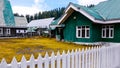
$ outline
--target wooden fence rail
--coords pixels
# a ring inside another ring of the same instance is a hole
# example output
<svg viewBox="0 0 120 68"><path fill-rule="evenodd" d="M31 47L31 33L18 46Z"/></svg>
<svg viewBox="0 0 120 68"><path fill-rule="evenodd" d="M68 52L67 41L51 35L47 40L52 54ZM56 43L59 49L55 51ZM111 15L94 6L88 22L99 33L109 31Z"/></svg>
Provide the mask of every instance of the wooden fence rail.
<svg viewBox="0 0 120 68"><path fill-rule="evenodd" d="M0 64L0 68L120 68L120 46L118 45L112 45L114 46L100 47L88 48L80 50L81 49L77 49L74 51L75 50L69 51L69 49L67 53L66 54L64 50L61 56L59 51L58 51L56 56L53 51L50 57L49 56L47 52L45 56L43 59L40 54L36 60L32 54L31 57L29 61L28 62L24 56L23 56L21 60L21 62L17 62L16 58L13 58L12 62L9 64L7 64L5 59L2 60Z"/></svg>

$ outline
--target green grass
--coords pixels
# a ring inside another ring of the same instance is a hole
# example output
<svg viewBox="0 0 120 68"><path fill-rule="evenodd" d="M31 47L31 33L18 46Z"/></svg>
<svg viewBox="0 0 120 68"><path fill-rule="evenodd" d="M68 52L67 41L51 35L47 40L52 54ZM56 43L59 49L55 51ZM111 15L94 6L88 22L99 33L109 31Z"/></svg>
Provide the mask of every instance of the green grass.
<svg viewBox="0 0 120 68"><path fill-rule="evenodd" d="M34 55L36 59L39 53L43 56L44 56L46 52L49 52L49 56L54 50L55 54L58 50L59 52L60 50L61 54L64 49L67 53L67 49L68 50L76 49L81 48L79 49L89 47L87 46L79 45L71 43L60 42L55 40L56 39L50 38L44 38L38 37L36 37L32 38L27 38L11 39L0 39L0 60L4 58L6 59L9 64L14 56L15 57L16 57L19 62L24 54L28 61L29 59L31 54L35 54Z"/></svg>

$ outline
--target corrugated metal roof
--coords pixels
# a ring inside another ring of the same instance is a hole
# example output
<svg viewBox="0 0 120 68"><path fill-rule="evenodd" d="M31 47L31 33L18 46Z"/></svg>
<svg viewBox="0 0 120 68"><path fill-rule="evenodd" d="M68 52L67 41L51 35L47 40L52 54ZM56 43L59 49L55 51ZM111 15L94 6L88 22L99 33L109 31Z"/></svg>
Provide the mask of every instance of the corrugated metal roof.
<svg viewBox="0 0 120 68"><path fill-rule="evenodd" d="M96 18L95 19L103 20L107 20L120 19L120 6L119 8L120 4L120 0L110 0L102 2L97 5L93 6L95 7L90 8L76 4L72 3L75 7L82 9L92 16Z"/></svg>
<svg viewBox="0 0 120 68"><path fill-rule="evenodd" d="M26 26L29 27L34 27L43 28L47 28L45 27L49 28L49 26L53 20L55 18L47 18L45 19L33 20Z"/></svg>
<svg viewBox="0 0 120 68"><path fill-rule="evenodd" d="M3 13L4 7L4 1L2 0L0 0L0 26L5 26L5 22Z"/></svg>
<svg viewBox="0 0 120 68"><path fill-rule="evenodd" d="M59 20L61 19L59 18L57 19L53 21L52 21L50 25L57 25Z"/></svg>
<svg viewBox="0 0 120 68"><path fill-rule="evenodd" d="M105 20L118 19L120 19L120 0L107 0L109 1L105 1L101 3L100 3L93 8L98 12L99 12L99 14L105 18Z"/></svg>
<svg viewBox="0 0 120 68"><path fill-rule="evenodd" d="M15 26L15 22L14 17L12 10L11 5L9 0L2 0L4 1L4 5L3 3L4 7L3 12L5 24L7 26Z"/></svg>
<svg viewBox="0 0 120 68"><path fill-rule="evenodd" d="M59 26L58 23L61 18L61 17L57 19L52 22L51 21L50 28L51 30L55 30L55 28Z"/></svg>
<svg viewBox="0 0 120 68"><path fill-rule="evenodd" d="M100 14L93 9L92 8L88 8L83 6L81 6L82 9L92 16L96 18L94 19L103 20L105 19L101 16L100 15Z"/></svg>
<svg viewBox="0 0 120 68"><path fill-rule="evenodd" d="M23 27L27 27L27 25L28 23L26 18L24 17L19 17L15 16L15 21L16 25L14 26L18 27L16 26Z"/></svg>
<svg viewBox="0 0 120 68"><path fill-rule="evenodd" d="M96 11L92 8L89 8L85 6L83 6L76 4L72 3L73 5L79 9L82 9L83 10L92 16L96 18L94 19L103 20L105 19Z"/></svg>

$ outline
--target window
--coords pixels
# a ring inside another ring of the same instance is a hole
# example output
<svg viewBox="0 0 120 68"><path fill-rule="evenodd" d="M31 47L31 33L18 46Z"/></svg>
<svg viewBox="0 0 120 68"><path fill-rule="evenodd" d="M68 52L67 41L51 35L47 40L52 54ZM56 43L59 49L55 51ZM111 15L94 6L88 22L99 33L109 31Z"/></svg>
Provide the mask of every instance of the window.
<svg viewBox="0 0 120 68"><path fill-rule="evenodd" d="M20 30L16 30L16 33L20 33Z"/></svg>
<svg viewBox="0 0 120 68"><path fill-rule="evenodd" d="M114 26L110 25L104 25L106 26L102 26L102 38L113 38L114 36Z"/></svg>
<svg viewBox="0 0 120 68"><path fill-rule="evenodd" d="M10 35L10 29L8 29L10 28L6 29L6 34Z"/></svg>
<svg viewBox="0 0 120 68"><path fill-rule="evenodd" d="M27 30L24 30L24 33L27 33Z"/></svg>
<svg viewBox="0 0 120 68"><path fill-rule="evenodd" d="M90 36L90 27L88 26L77 26L76 29L76 37L79 38L89 38Z"/></svg>
<svg viewBox="0 0 120 68"><path fill-rule="evenodd" d="M0 28L0 34L3 34L3 28Z"/></svg>
<svg viewBox="0 0 120 68"><path fill-rule="evenodd" d="M24 33L24 30L20 30L20 33Z"/></svg>

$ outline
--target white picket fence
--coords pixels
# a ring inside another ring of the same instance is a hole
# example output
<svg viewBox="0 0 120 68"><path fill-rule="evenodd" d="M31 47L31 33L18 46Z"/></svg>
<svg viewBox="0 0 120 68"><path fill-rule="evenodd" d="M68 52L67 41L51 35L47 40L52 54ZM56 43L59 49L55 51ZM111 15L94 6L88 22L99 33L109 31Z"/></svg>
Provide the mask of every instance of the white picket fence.
<svg viewBox="0 0 120 68"><path fill-rule="evenodd" d="M5 59L2 60L0 64L0 68L120 68L120 46L116 45L115 46L113 45L114 46L100 47L88 48L87 50L87 47L84 51L84 49L80 50L81 49L76 49L75 51L71 50L73 51L68 51L66 54L64 50L63 53L60 55L59 51L55 57L54 51L51 56L50 58L48 55L48 54L47 52L44 58L42 58L40 54L37 59L34 59L34 58L33 54L28 62L24 56L23 56L21 60L21 62L17 62L16 59L17 58L13 58L12 62L9 64L7 64Z"/></svg>

